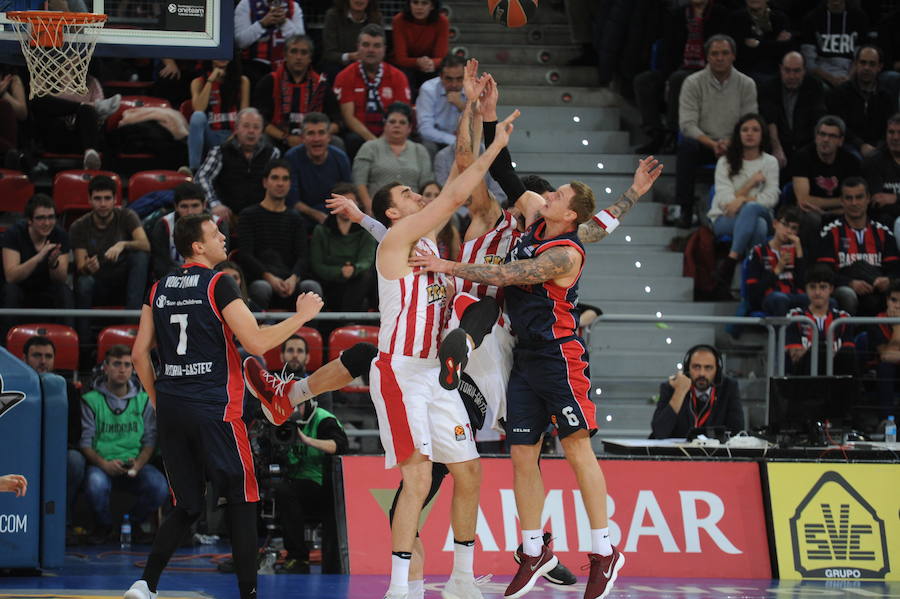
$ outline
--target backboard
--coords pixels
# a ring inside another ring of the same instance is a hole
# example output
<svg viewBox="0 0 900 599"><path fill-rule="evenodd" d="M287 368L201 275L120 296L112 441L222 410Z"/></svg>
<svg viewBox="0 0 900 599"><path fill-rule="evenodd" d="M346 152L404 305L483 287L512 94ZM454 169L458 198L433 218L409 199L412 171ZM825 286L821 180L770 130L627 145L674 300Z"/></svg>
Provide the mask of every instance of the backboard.
<svg viewBox="0 0 900 599"><path fill-rule="evenodd" d="M98 39L95 54L99 56L162 58L231 59L233 50L233 0L67 0L69 11L84 11L108 15L107 22ZM45 0L0 0L0 56L21 56L21 51L5 12L16 10L42 10L46 4Z"/></svg>

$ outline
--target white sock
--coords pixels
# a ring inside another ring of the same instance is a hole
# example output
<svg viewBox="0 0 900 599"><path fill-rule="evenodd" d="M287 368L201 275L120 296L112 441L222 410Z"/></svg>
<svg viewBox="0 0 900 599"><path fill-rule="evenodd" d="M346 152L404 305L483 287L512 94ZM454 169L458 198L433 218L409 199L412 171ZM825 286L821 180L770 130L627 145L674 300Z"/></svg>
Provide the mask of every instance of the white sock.
<svg viewBox="0 0 900 599"><path fill-rule="evenodd" d="M308 400L314 396L310 390L309 383L309 378L307 378L296 380L289 392L289 398L293 407L304 401Z"/></svg>
<svg viewBox="0 0 900 599"><path fill-rule="evenodd" d="M424 583L424 579L417 580L410 580L408 588L408 599L424 599L425 592Z"/></svg>
<svg viewBox="0 0 900 599"><path fill-rule="evenodd" d="M609 529L608 528L596 529L591 529L592 553L598 554L602 556L607 556L612 554L612 547L609 538Z"/></svg>
<svg viewBox="0 0 900 599"><path fill-rule="evenodd" d="M541 554L543 543L543 530L539 529L531 530L522 529L523 549L523 553L529 556L536 557Z"/></svg>
<svg viewBox="0 0 900 599"><path fill-rule="evenodd" d="M411 553L407 553L402 557L395 553L392 553L392 561L390 585L389 592L396 594L402 594L407 592L408 586L409 569L411 562Z"/></svg>
<svg viewBox="0 0 900 599"><path fill-rule="evenodd" d="M473 565L475 549L474 543L468 544L459 543L455 541L453 546L454 548L454 553L453 574L457 573L473 575Z"/></svg>

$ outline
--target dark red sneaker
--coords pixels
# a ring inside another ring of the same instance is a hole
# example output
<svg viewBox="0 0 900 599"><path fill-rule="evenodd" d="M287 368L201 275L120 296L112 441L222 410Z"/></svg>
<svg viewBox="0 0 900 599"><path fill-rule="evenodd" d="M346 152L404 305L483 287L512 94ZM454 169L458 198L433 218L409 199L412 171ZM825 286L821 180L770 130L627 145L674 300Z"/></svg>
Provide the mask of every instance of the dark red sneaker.
<svg viewBox="0 0 900 599"><path fill-rule="evenodd" d="M276 374L271 373L261 367L258 361L254 357L249 357L244 360L244 377L247 387L251 394L259 400L264 414L271 423L278 426L284 423L293 411L293 407L288 396L289 391L295 382L292 374L287 380Z"/></svg>
<svg viewBox="0 0 900 599"><path fill-rule="evenodd" d="M519 564L518 571L504 593L505 599L515 599L523 596L531 590L538 579L546 573L554 569L559 561L549 548L544 544L541 555L534 557L517 551L516 560Z"/></svg>
<svg viewBox="0 0 900 599"><path fill-rule="evenodd" d="M611 555L607 556L592 553L588 554L590 562L590 572L583 599L602 599L607 596L612 589L619 571L625 563L625 557L613 546Z"/></svg>
<svg viewBox="0 0 900 599"><path fill-rule="evenodd" d="M439 384L447 390L454 390L459 386L460 376L468 361L467 335L464 329L458 328L448 333L442 341L438 351L440 366Z"/></svg>

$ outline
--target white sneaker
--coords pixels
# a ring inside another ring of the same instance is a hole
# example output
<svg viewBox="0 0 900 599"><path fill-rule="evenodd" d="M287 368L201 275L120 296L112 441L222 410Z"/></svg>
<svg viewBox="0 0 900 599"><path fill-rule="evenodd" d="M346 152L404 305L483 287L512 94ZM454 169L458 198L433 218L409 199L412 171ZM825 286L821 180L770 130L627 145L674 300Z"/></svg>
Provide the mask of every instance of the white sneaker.
<svg viewBox="0 0 900 599"><path fill-rule="evenodd" d="M133 584L129 590L125 592L124 599L157 599L157 592L151 592L148 587L147 582L143 580L138 580Z"/></svg>
<svg viewBox="0 0 900 599"><path fill-rule="evenodd" d="M116 94L116 95L94 102L94 108L101 122L105 121L110 116L117 112L121 104L121 94Z"/></svg>
<svg viewBox="0 0 900 599"><path fill-rule="evenodd" d="M85 151L83 161L83 166L84 170L100 170L102 165L100 154L94 149L90 148Z"/></svg>
<svg viewBox="0 0 900 599"><path fill-rule="evenodd" d="M477 579L471 574L464 574L454 573L448 580L441 593L442 599L484 599L481 591L478 587L490 581L491 575L484 576Z"/></svg>
<svg viewBox="0 0 900 599"><path fill-rule="evenodd" d="M384 597L384 599L408 599L408 590L401 591L394 589L389 588Z"/></svg>

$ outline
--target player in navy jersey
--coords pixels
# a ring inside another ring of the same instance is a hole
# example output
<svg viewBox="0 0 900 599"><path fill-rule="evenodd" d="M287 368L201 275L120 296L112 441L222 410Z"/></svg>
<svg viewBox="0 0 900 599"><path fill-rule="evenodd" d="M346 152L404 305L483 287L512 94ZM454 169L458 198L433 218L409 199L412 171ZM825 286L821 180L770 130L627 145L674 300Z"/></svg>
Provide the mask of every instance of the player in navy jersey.
<svg viewBox="0 0 900 599"><path fill-rule="evenodd" d="M295 314L281 323L261 329L246 305L233 278L211 268L226 258L225 239L208 213L179 219L174 230L175 246L186 262L154 284L143 307L133 353L136 370L157 411L160 445L175 506L160 527L142 577L124 594L126 599L155 599L158 579L170 557L204 507L205 481L211 481L219 496L226 498L233 553L241 599L256 598L256 505L259 495L243 413L244 383L235 337L252 354L260 354L280 344L321 310L323 300L313 293L298 296ZM150 350L156 346L160 362L158 372L151 365Z"/></svg>
<svg viewBox="0 0 900 599"><path fill-rule="evenodd" d="M522 526L523 550L518 552L519 570L507 589L504 597L519 598L530 590L538 578L554 568L559 562L545 542L540 528L544 497L543 485L538 464L543 433L550 421L556 425L566 457L577 477L592 530L591 568L584 599L596 599L607 596L625 557L609 544L605 480L590 443L590 436L596 431L595 408L589 397L590 379L586 343L575 333L578 326L577 297L578 285L584 262L584 249L578 237L578 225L593 218L594 196L589 187L577 181L546 194L547 201L535 221L512 249L505 264L465 264L441 260L433 256L411 256L410 265L504 288L505 306L518 343L513 351L514 363L508 386L506 427L514 467L517 510ZM644 175L651 184L659 170L651 159ZM638 197L623 196L623 213L632 207Z"/></svg>

